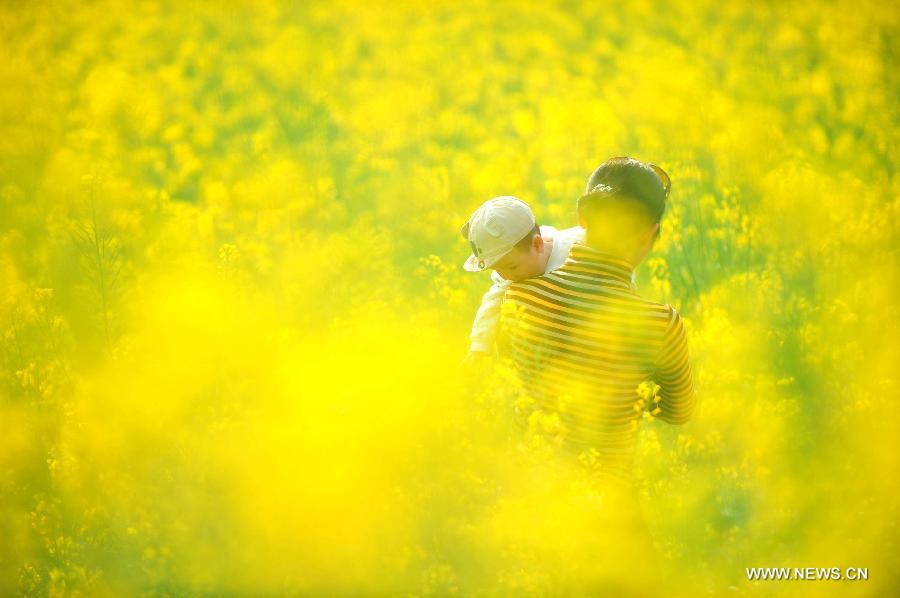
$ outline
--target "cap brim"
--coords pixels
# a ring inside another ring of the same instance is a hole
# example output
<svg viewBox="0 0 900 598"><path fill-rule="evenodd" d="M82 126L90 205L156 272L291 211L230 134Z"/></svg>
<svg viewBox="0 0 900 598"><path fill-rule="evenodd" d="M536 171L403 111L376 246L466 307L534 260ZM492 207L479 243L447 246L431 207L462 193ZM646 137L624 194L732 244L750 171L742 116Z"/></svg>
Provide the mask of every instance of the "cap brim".
<svg viewBox="0 0 900 598"><path fill-rule="evenodd" d="M463 266L464 269L471 272L479 272L490 269L502 258L507 254L505 253L489 258L480 258L472 254L466 261Z"/></svg>
<svg viewBox="0 0 900 598"><path fill-rule="evenodd" d="M485 261L472 254L466 261L463 266L464 270L471 272L480 272L488 268L486 261Z"/></svg>
<svg viewBox="0 0 900 598"><path fill-rule="evenodd" d="M465 264L463 264L463 269L472 272L484 272L485 270L489 270L506 255L509 251L505 251L499 255L496 255L492 257L479 257L476 255L470 255Z"/></svg>

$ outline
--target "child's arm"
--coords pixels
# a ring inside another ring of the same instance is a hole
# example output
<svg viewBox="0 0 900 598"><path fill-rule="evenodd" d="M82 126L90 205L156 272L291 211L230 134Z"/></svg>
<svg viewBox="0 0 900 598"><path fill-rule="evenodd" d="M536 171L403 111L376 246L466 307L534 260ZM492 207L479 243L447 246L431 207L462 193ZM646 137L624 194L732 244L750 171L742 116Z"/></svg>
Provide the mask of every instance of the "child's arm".
<svg viewBox="0 0 900 598"><path fill-rule="evenodd" d="M504 293L511 282L502 278L495 270L491 275L492 285L483 297L481 305L475 317L470 334L470 352L493 353L496 328L499 321L500 307Z"/></svg>

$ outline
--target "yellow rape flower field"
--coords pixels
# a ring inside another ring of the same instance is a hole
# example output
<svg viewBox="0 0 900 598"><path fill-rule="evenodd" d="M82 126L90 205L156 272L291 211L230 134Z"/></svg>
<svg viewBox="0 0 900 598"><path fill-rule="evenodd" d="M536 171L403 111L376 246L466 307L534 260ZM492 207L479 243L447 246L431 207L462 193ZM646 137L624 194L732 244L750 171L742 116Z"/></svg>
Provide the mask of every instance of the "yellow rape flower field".
<svg viewBox="0 0 900 598"><path fill-rule="evenodd" d="M594 573L612 569L627 581L658 576L671 596L886 596L900 586L897 564L900 482L897 289L900 12L888 1L720 2L701 0L606 2L128 2L3 2L0 14L0 596L531 596L592 595ZM589 173L606 158L628 155L659 164L672 176L672 190L659 241L636 275L640 294L678 308L689 336L698 403L689 422L675 427L652 417L657 388L636 389L637 410L650 406L640 424L634 469L641 509L654 541L645 558L616 558L623 546L604 544L592 475L596 454L583 453L570 480L551 463L559 414L534 411L528 440L510 442L509 411L531 408L527 393L509 401L510 379L501 366L474 382L461 369L473 316L490 281L461 268L471 249L457 231L479 204L496 195L517 195L533 206L539 223L570 228ZM842 579L751 580L750 567L838 568ZM627 595L628 583L605 595ZM869 579L848 578L859 567Z"/></svg>

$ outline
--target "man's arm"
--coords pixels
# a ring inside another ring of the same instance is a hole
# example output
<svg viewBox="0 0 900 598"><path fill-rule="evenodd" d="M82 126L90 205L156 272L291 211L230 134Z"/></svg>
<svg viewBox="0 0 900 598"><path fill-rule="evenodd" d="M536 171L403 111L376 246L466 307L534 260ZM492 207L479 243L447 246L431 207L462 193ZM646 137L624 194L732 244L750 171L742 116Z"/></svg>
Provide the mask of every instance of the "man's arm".
<svg viewBox="0 0 900 598"><path fill-rule="evenodd" d="M475 316L470 335L470 352L492 353L497 326L499 322L500 308L503 296L511 281L501 278L496 272L492 272L491 277L493 284L483 297L481 305Z"/></svg>
<svg viewBox="0 0 900 598"><path fill-rule="evenodd" d="M683 424L690 418L696 403L696 396L693 386L692 371L686 333L680 316L673 306L666 305L670 312L669 324L665 333L662 349L657 359L654 380L660 387L659 394L660 400L657 406L661 409L655 416L671 424Z"/></svg>

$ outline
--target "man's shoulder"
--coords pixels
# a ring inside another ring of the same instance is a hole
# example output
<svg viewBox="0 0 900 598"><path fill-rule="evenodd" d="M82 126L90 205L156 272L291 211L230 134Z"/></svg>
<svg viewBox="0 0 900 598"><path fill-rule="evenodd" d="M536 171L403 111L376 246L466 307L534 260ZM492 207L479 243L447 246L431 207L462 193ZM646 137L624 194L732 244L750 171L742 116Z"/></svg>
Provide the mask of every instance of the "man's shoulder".
<svg viewBox="0 0 900 598"><path fill-rule="evenodd" d="M632 290L631 296L644 307L660 315L666 314L666 317L672 318L676 312L674 306L669 303L664 303L644 297L640 292L635 289Z"/></svg>
<svg viewBox="0 0 900 598"><path fill-rule="evenodd" d="M648 314L652 316L653 321L666 324L663 326L660 324L655 325L654 328L660 327L659 332L665 335L675 326L681 325L681 317L677 309L672 304L655 301L636 296L640 299Z"/></svg>
<svg viewBox="0 0 900 598"><path fill-rule="evenodd" d="M540 281L545 280L549 280L550 274L546 272L545 274L514 282L509 283L509 289L513 290L518 289L522 289L540 286Z"/></svg>
<svg viewBox="0 0 900 598"><path fill-rule="evenodd" d="M542 288L544 282L552 282L552 273L545 273L545 274L514 282L511 282L507 288L507 297L512 301L517 295L517 290L520 297L522 293L529 294L534 293L536 289Z"/></svg>

